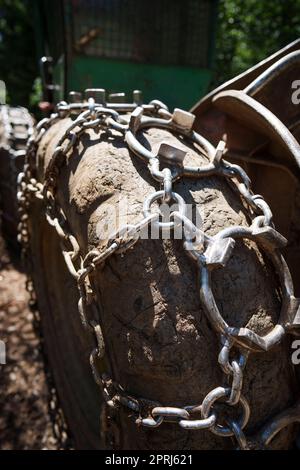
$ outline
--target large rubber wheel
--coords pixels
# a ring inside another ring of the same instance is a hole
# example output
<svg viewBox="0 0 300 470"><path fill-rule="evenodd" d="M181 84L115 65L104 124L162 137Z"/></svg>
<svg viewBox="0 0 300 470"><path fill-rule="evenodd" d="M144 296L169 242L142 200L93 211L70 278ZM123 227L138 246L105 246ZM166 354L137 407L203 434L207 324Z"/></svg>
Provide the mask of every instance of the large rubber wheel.
<svg viewBox="0 0 300 470"><path fill-rule="evenodd" d="M203 312L195 283L197 274L194 266L183 251L181 240L142 240L124 256L113 256L102 269L96 272L94 280L107 356L114 379L133 395L176 406L197 403L224 380L217 364L218 345L216 336ZM94 345L89 335L84 332L79 318L77 305L78 295L75 282L67 270L55 230L46 223L43 206L36 200L30 216L31 244L34 278L46 348L61 404L78 449L117 448L129 450L146 449L153 450L232 449L235 444L229 439L224 439L206 431L198 432L184 430L177 426L165 423L155 430L136 425L134 414L122 407L112 417L102 405L101 393L94 382L89 364L89 356ZM141 203L151 190L144 165L130 155L123 141L106 136L92 145L86 135L81 148L76 150L61 173L58 196L71 228L85 254L94 246L99 246L96 229L99 220L103 229L110 213L102 202L116 194L116 188L123 188L131 204ZM232 258L224 270L216 271L213 276L214 294L230 324L238 326L249 324L259 332L276 322L279 309L278 299L274 293L277 282L273 272L253 244L238 243ZM287 407L293 396L294 377L289 361L288 345L284 342L274 351L249 357L245 380L245 396L253 406L249 424L250 432L254 432L266 419ZM186 201L207 207L204 229L213 234L226 224L246 223L244 214L235 193L221 180L216 178L190 182L178 182L177 190ZM58 141L70 122L65 120L52 126L43 138L38 152L40 179ZM184 145L167 131L154 129L144 135L150 147L162 141ZM273 448L289 448L292 430L285 430ZM198 157L191 148L190 158L193 164Z"/></svg>

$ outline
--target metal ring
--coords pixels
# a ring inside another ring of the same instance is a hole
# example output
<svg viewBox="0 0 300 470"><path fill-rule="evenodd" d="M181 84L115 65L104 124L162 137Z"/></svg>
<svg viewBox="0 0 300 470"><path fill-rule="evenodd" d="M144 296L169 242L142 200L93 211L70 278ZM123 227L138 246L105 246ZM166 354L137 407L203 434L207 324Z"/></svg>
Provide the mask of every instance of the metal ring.
<svg viewBox="0 0 300 470"><path fill-rule="evenodd" d="M180 135L186 135L183 129L180 130L174 126L172 119L167 120L158 118L151 118L145 117L136 128L134 133L129 128L125 134L125 140L131 151L144 160L149 162L151 159L156 158L156 155L141 144L136 137L136 133L140 130L146 129L151 127L167 129L173 132L175 131ZM189 132L189 139L201 147L207 155L208 157L213 158L216 149L212 144L203 137L194 131ZM185 168L182 170L184 175L186 173L193 176L209 172L211 174L215 174L217 171L213 164L209 164L208 167L203 168ZM172 118L171 114L170 118Z"/></svg>
<svg viewBox="0 0 300 470"><path fill-rule="evenodd" d="M293 285L291 275L287 265L282 255L275 249L268 249L263 243L258 234L253 233L253 227L233 226L220 231L215 238L215 240L227 238L234 238L232 239L244 238L253 240L264 249L271 261L277 271L281 287L282 301L280 316L278 322L269 333L263 336L258 334L246 327L240 328L229 326L221 314L218 307L211 288L211 273L204 261L199 263L200 277L201 281L200 286L200 297L204 307L206 314L214 329L223 335L231 337L234 341L247 350L258 352L267 351L279 343L285 334L285 330L284 326L296 306L293 290ZM265 228L269 230L273 230L270 226Z"/></svg>
<svg viewBox="0 0 300 470"><path fill-rule="evenodd" d="M147 197L144 202L143 209L143 214L145 218L149 217L151 214L150 210L151 206L155 201L164 197L164 190L162 190L154 193ZM178 203L178 212L185 217L186 213L186 205L184 200L178 193L172 192L172 199ZM154 221L155 225L162 229L172 229L175 225L174 221L172 222L164 222Z"/></svg>
<svg viewBox="0 0 300 470"><path fill-rule="evenodd" d="M201 413L203 418L208 418L212 407L216 401L222 398L230 396L231 390L230 388L218 387L209 392L208 394L204 399L202 405ZM250 408L248 402L241 394L239 402L243 408L243 412L237 422L238 426L242 429L247 425L250 415ZM228 427L216 424L211 427L210 431L219 436L229 437L234 435L233 431Z"/></svg>

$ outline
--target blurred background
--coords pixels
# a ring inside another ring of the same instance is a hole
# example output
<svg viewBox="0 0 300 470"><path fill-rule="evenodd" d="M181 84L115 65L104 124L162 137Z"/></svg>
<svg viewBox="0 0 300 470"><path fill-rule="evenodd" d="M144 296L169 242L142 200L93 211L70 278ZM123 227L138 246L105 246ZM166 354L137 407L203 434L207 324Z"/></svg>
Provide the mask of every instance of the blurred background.
<svg viewBox="0 0 300 470"><path fill-rule="evenodd" d="M162 65L173 60L174 64L194 67L194 80L197 80L197 69L203 69L198 81L202 81L198 98L213 87L243 71L300 36L300 0L223 0L215 1L191 0L187 2L174 2L171 11L166 3L165 16L171 29L176 27L173 16L176 6L190 9L191 15L185 31L180 30L169 36L168 45L161 44L159 26L155 29L151 22L147 23L147 10L144 27L148 30L154 28L154 37L158 37L159 59ZM7 88L7 100L8 104L28 106L32 112L36 112L38 103L41 99L41 81L39 65L39 58L47 52L45 44L51 45L51 50L65 47L61 33L62 23L60 5L64 3L64 27L72 29L73 39L72 50L81 47L81 56L95 55L91 47L99 35L98 27L89 27L85 38L83 25L88 25L88 15L94 15L93 9L96 2L75 0L62 2L37 0L0 0L0 78L5 81ZM137 13L130 11L130 1L111 0L97 3L108 4L117 11L122 5L126 7L123 13L128 15L127 22L131 24ZM184 58L172 57L172 44L174 44L174 34L181 38L185 38L185 50L182 46ZM197 17L193 12L199 2L203 7L203 19ZM198 60L193 49L202 49L206 55ZM88 62L79 65L76 61L82 77L82 66L88 67ZM84 39L88 44L89 50L84 50ZM177 79L179 87L181 82L178 71ZM161 1L159 7L163 9L165 1ZM133 62L138 62L139 58L133 57ZM177 90L178 95L183 94L183 90ZM192 95L190 101L182 104L191 105ZM72 8L72 19L68 12ZM72 76L77 75L73 67ZM89 85L85 76L85 87ZM127 69L128 74L136 72ZM104 72L109 68L104 64ZM205 76L204 69L210 71ZM156 60L150 57L151 64ZM110 50L110 57L115 52ZM98 87L104 85L97 82ZM156 5L155 0L150 6ZM139 2L145 5L149 2ZM152 48L154 56L156 50Z"/></svg>

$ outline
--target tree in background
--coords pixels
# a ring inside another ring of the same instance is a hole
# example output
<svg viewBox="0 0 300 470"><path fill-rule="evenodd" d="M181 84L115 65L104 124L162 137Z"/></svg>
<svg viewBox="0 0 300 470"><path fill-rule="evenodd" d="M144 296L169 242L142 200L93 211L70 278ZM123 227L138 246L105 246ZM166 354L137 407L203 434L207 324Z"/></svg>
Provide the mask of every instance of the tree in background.
<svg viewBox="0 0 300 470"><path fill-rule="evenodd" d="M300 0L219 0L218 26L217 30L215 74L216 83L220 84L245 70L296 39L300 37Z"/></svg>
<svg viewBox="0 0 300 470"><path fill-rule="evenodd" d="M14 0L0 0L0 79L6 83L7 98L7 102L14 105L21 105L28 106L30 96L34 80L38 74L37 67L37 60L35 50L35 42L32 21L32 12L28 1Z"/></svg>

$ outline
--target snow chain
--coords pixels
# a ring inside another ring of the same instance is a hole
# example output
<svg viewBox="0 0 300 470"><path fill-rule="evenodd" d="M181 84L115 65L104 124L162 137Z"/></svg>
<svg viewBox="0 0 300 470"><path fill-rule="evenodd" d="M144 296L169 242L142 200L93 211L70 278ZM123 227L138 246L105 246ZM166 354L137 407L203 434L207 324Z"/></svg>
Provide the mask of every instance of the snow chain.
<svg viewBox="0 0 300 470"><path fill-rule="evenodd" d="M46 219L56 230L67 267L78 287L79 295L78 309L82 324L95 337L95 346L90 355L90 364L94 378L100 389L108 406L115 408L123 406L129 409L137 424L152 428L160 426L164 422L172 422L184 429L193 430L206 429L220 437L235 436L238 449L265 448L282 428L292 423L300 421L300 403L272 418L255 436L245 436L244 432L250 416L250 407L242 392L244 371L249 354L268 351L281 342L286 333L300 333L300 324L298 310L299 300L294 297L291 275L280 250L288 241L275 230L272 220L272 212L262 196L253 194L248 176L240 166L230 163L224 159L225 145L222 140L216 149L205 139L193 130L194 115L176 108L172 115L164 104L156 100L142 105L140 92L135 91L133 103L105 103L105 90L86 90L86 101L82 102L74 91L71 95L76 102L59 102L56 113L38 123L35 135L29 140L24 170L19 176L19 190L18 195L20 216L19 237L29 265L28 285L34 299L34 291L30 271L29 211L35 197L43 201ZM200 404L188 404L183 407L165 406L160 403L130 395L107 373L100 373L97 363L104 357L104 343L100 325L95 315L91 318L92 307L96 307L96 300L89 276L97 269L101 269L108 258L128 250L138 241L141 230L151 224L163 229L165 225L172 229L181 224L184 228L183 248L196 265L199 273L200 299L208 319L220 340L219 364L228 382L228 387L220 386L210 391ZM114 130L120 134L131 151L145 162L152 177L161 184L162 190L150 194L144 202L143 213L140 222L135 225L126 225L112 235L104 250L93 249L86 254L81 253L78 242L68 229L68 223L56 197L58 177L70 151L77 145L81 136L88 128L97 132ZM231 256L236 239L250 239L257 243L272 262L280 280L282 306L278 323L266 336L261 336L246 328L236 328L228 325L221 315L212 291L211 273L214 269L224 267ZM222 229L217 235L209 236L198 229L186 215L186 203L174 188L175 182L184 177L199 178L213 175L225 178L239 194L252 222L249 227L238 226ZM145 148L137 139L137 132L149 128L160 128L169 130L196 144L209 159L210 163L199 167L188 167L183 164L185 152L162 142L157 155ZM41 139L54 122L71 116L72 122L59 141L46 170L44 184L36 180L36 152ZM171 212L169 222L164 223L159 220L159 214L150 209L155 200L170 203L171 199L178 204L178 210ZM230 418L233 407L238 409L238 417ZM226 419L218 403L227 408ZM169 165L161 169L163 161Z"/></svg>

